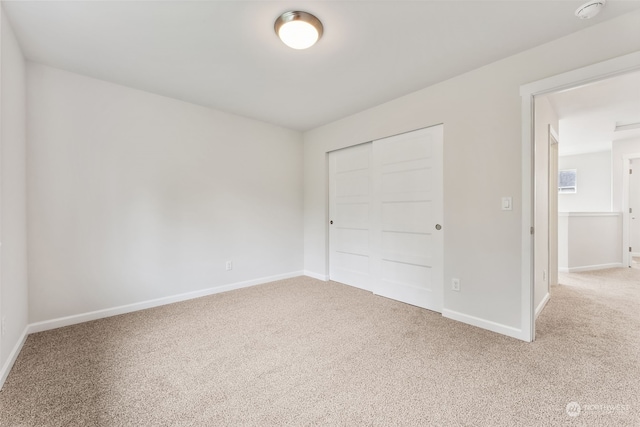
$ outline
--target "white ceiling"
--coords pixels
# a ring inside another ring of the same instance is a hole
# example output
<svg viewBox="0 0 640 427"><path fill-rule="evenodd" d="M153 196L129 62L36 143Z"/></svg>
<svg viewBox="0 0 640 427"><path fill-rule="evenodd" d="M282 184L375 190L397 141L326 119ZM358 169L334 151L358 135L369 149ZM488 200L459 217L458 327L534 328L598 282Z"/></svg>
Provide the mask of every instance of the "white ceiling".
<svg viewBox="0 0 640 427"><path fill-rule="evenodd" d="M148 1L108 1L3 1L3 6L28 59L74 72L299 130L307 130L335 120L611 18L640 8L640 0L609 0L603 12L591 20L578 20L573 13L585 0L433 1ZM283 11L300 9L313 13L323 21L325 32L319 43L307 51L294 51L281 43L272 30L274 21Z"/></svg>
<svg viewBox="0 0 640 427"><path fill-rule="evenodd" d="M640 123L640 72L635 72L602 81L578 88L549 95L546 96L560 118L559 135L560 139L559 148L559 155L566 155L610 150L614 141L635 138L640 138L640 129L627 130L615 132L616 124L625 124Z"/></svg>

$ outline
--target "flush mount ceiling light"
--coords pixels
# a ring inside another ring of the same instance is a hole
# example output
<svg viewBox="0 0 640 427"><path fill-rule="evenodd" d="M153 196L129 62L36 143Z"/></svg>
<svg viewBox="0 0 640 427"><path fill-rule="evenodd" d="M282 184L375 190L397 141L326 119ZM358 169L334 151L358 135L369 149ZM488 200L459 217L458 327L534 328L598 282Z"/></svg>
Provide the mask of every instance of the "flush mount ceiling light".
<svg viewBox="0 0 640 427"><path fill-rule="evenodd" d="M593 0L584 4L578 8L575 12L575 16L581 19L589 19L597 15L601 11L605 4L607 0Z"/></svg>
<svg viewBox="0 0 640 427"><path fill-rule="evenodd" d="M274 26L275 32L286 45L294 49L305 49L314 45L321 37L323 33L323 26L320 20L310 13L299 11L289 11L284 13L276 19Z"/></svg>

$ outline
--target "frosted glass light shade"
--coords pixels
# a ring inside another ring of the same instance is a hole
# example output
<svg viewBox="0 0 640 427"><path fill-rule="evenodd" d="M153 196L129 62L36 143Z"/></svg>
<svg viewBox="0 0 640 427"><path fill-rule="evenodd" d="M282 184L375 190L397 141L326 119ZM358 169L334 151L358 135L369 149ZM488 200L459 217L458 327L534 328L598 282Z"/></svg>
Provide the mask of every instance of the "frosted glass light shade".
<svg viewBox="0 0 640 427"><path fill-rule="evenodd" d="M276 33L283 42L288 46L294 49L305 49L314 45L320 38L323 32L323 27L321 22L314 16L306 12L294 11L283 13L276 21L274 27Z"/></svg>
<svg viewBox="0 0 640 427"><path fill-rule="evenodd" d="M578 8L575 12L575 16L581 19L588 19L592 18L600 13L604 6L605 6L606 0L591 0Z"/></svg>

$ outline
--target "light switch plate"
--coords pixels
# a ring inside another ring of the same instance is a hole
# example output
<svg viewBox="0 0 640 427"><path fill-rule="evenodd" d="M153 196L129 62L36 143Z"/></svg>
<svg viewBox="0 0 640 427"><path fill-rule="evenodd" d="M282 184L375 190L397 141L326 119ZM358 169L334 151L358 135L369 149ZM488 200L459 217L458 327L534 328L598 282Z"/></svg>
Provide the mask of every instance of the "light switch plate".
<svg viewBox="0 0 640 427"><path fill-rule="evenodd" d="M502 197L502 210L508 211L512 210L512 198L510 197Z"/></svg>

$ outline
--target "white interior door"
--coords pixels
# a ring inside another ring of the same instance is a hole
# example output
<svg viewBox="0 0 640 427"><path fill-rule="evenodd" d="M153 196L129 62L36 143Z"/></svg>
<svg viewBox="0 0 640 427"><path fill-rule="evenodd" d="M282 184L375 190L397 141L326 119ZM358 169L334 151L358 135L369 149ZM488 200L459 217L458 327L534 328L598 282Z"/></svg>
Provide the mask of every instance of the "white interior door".
<svg viewBox="0 0 640 427"><path fill-rule="evenodd" d="M333 152L329 154L330 207L330 279L372 291L377 294L407 303L440 312L442 308L443 278L443 159L442 155L443 129L441 125L379 140L372 143Z"/></svg>
<svg viewBox="0 0 640 427"><path fill-rule="evenodd" d="M374 222L372 243L374 260L376 283L375 293L410 304L440 312L442 308L443 278L443 232L441 227L443 214L442 143L444 126L436 126L375 141L373 146Z"/></svg>
<svg viewBox="0 0 640 427"><path fill-rule="evenodd" d="M630 159L630 171L632 171L629 176L629 206L630 210L629 217L629 245L631 249L630 252L630 266L640 268L640 262L638 262L640 257L640 166L640 159Z"/></svg>
<svg viewBox="0 0 640 427"><path fill-rule="evenodd" d="M329 211L331 224L329 237L330 245L330 279L342 283L368 290L372 290L370 266L370 235L371 212L371 143L368 143L329 153L329 190L330 196Z"/></svg>

